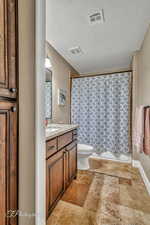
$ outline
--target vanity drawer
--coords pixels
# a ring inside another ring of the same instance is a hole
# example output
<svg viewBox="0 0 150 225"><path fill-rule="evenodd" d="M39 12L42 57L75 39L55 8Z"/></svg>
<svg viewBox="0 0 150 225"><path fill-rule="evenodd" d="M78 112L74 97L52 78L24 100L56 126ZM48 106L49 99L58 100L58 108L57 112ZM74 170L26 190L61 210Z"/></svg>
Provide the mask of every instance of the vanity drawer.
<svg viewBox="0 0 150 225"><path fill-rule="evenodd" d="M73 138L73 136L72 132L68 132L70 133L67 133L63 135L58 137L58 150L62 148L72 142Z"/></svg>
<svg viewBox="0 0 150 225"><path fill-rule="evenodd" d="M52 155L57 152L57 139L55 138L51 140L46 142L46 158L50 157Z"/></svg>

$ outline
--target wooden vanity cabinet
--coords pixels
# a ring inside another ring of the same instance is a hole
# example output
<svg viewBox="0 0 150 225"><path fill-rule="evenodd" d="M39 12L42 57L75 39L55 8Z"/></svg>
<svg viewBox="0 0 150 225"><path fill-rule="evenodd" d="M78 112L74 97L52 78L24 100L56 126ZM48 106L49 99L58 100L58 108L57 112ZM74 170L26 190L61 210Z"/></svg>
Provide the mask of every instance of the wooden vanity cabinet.
<svg viewBox="0 0 150 225"><path fill-rule="evenodd" d="M77 168L77 142L76 138L74 141L74 130L57 137L47 141L46 146L46 156L47 154L46 163L46 209L47 219L50 214L55 206L57 202L61 197L73 179L76 178Z"/></svg>

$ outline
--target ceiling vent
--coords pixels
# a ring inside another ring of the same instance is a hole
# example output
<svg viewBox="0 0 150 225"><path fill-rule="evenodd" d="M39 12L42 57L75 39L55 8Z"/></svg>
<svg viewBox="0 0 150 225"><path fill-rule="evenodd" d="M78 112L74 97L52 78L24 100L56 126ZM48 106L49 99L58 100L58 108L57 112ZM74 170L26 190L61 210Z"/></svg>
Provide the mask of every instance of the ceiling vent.
<svg viewBox="0 0 150 225"><path fill-rule="evenodd" d="M80 47L72 47L74 48L70 48L69 51L72 53L70 54L77 55L78 55L83 53Z"/></svg>
<svg viewBox="0 0 150 225"><path fill-rule="evenodd" d="M102 8L100 11L96 12L89 16L89 21L91 25L93 25L103 23L105 22L104 14L104 10Z"/></svg>

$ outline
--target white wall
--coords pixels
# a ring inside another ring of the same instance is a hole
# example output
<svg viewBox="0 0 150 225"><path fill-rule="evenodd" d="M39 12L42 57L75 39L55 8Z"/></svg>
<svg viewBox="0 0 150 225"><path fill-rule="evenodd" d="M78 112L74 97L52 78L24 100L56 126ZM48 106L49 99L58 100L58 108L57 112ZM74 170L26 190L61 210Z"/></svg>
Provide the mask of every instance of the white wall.
<svg viewBox="0 0 150 225"><path fill-rule="evenodd" d="M139 75L138 94L138 101L139 105L150 105L150 26L145 36L145 38L141 49L139 53L139 58L138 65ZM139 159L150 181L150 156L147 156L143 154L139 154Z"/></svg>
<svg viewBox="0 0 150 225"><path fill-rule="evenodd" d="M51 61L52 65L52 110L52 121L55 123L69 123L70 121L70 76L71 73L74 73L79 74L75 70L56 50L47 42L46 46L46 50L47 54ZM61 88L67 91L67 101L65 106L60 106L57 104L58 94L58 89Z"/></svg>
<svg viewBox="0 0 150 225"><path fill-rule="evenodd" d="M135 87L136 87L134 99L135 103L135 105L150 105L150 26L146 34L141 48L140 51L136 52L133 63L133 69L135 72ZM134 153L134 157L140 161L149 180L150 180L150 156L147 156L143 154L139 154L135 152Z"/></svg>

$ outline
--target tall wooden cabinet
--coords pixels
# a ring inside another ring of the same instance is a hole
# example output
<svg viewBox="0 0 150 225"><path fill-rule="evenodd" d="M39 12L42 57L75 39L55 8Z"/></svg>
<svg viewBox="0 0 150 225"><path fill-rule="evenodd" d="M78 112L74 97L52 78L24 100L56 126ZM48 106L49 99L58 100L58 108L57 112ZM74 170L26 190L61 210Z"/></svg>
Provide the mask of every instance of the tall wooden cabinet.
<svg viewBox="0 0 150 225"><path fill-rule="evenodd" d="M17 24L17 0L0 0L0 225L17 225L17 217L14 215L18 209L17 184L17 128L18 124L17 115Z"/></svg>
<svg viewBox="0 0 150 225"><path fill-rule="evenodd" d="M17 46L17 35L16 29L17 31L16 22L17 18L16 13L16 9L17 5L16 0L0 0L0 96L12 98L16 98L17 92L17 66L16 68L17 60L17 56L16 58L17 52L16 48Z"/></svg>
<svg viewBox="0 0 150 225"><path fill-rule="evenodd" d="M16 103L7 101L0 101L0 224L3 225L7 224L8 225L13 225L17 224L17 217L10 217L12 212L13 211L17 211L17 128L16 130L17 124L17 112Z"/></svg>

